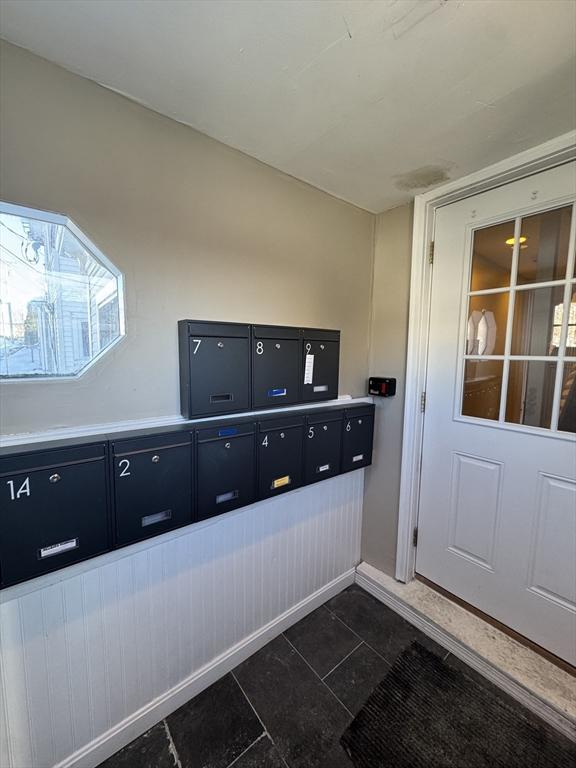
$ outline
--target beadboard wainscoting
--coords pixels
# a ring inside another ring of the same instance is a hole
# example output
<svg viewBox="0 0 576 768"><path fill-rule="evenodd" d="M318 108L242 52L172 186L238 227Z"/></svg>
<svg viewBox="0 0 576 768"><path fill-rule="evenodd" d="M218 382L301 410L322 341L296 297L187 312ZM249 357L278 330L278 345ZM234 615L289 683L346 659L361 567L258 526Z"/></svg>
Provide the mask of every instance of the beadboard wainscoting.
<svg viewBox="0 0 576 768"><path fill-rule="evenodd" d="M246 658L283 630L354 581L354 568L359 561L364 470L358 470L89 561L71 568L3 591L0 596L0 765L4 768L92 768Z"/></svg>

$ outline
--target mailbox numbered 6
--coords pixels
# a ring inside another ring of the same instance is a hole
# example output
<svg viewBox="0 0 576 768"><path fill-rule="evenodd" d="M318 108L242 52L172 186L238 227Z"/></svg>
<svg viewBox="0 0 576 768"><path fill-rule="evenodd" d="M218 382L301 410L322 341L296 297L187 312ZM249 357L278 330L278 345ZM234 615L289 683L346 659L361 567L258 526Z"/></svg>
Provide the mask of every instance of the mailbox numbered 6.
<svg viewBox="0 0 576 768"><path fill-rule="evenodd" d="M374 418L374 405L369 405L351 409L346 409L344 420L342 459L342 473L370 465L372 461L372 453Z"/></svg>

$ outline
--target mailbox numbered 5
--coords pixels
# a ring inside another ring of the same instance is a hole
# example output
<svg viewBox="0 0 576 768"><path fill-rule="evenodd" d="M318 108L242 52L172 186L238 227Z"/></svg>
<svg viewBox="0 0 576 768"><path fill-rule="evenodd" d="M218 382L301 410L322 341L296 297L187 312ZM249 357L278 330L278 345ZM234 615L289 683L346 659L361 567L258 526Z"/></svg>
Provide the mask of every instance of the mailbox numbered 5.
<svg viewBox="0 0 576 768"><path fill-rule="evenodd" d="M307 485L339 474L340 470L341 441L342 431L342 419L343 411L328 415L313 417L308 417L307 422L304 450L304 478Z"/></svg>

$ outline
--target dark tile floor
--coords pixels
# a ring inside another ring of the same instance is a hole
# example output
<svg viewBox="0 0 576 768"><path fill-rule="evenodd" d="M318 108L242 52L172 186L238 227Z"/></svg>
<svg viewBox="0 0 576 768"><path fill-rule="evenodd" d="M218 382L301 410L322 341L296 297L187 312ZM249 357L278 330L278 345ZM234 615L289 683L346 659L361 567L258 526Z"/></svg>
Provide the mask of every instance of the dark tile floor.
<svg viewBox="0 0 576 768"><path fill-rule="evenodd" d="M227 675L105 762L99 768L253 768L351 768L351 763L339 743L342 733L401 652L416 639L449 663L448 652L365 591L354 584L273 640Z"/></svg>

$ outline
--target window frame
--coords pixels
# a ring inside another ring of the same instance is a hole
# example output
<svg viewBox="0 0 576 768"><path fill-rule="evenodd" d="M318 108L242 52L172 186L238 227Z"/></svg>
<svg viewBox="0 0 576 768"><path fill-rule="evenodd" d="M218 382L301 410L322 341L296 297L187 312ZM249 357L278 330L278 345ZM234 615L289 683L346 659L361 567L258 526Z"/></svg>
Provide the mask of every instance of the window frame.
<svg viewBox="0 0 576 768"><path fill-rule="evenodd" d="M118 337L100 351L76 373L61 375L48 374L4 376L0 376L0 386L5 386L13 383L56 382L76 381L83 376L108 353L118 344L122 342L126 335L125 300L125 287L124 274L98 247L68 215L11 203L0 200L0 213L24 217L63 226L114 276L117 282L118 290L119 332Z"/></svg>

